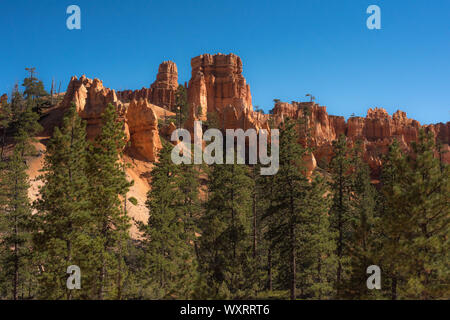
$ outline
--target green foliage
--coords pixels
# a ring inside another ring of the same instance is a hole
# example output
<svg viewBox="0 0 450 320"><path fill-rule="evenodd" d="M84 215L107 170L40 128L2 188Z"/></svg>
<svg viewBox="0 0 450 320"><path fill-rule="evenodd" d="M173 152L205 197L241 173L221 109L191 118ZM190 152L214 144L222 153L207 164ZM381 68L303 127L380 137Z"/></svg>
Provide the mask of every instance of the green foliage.
<svg viewBox="0 0 450 320"><path fill-rule="evenodd" d="M347 298L367 299L373 297L373 293L368 290L366 286L360 285L365 283L367 276L366 270L368 266L374 264L371 255L373 251L376 240L374 233L376 195L375 190L371 183L370 172L368 165L363 160L363 154L361 145L358 141L352 151L350 161L352 173L351 198L350 219L348 224L351 231L351 237L347 246L350 263L350 274L348 279L345 279L343 296Z"/></svg>
<svg viewBox="0 0 450 320"><path fill-rule="evenodd" d="M202 275L207 278L207 283L210 288L213 297L229 296L234 297L245 295L252 289L252 284L248 279L252 272L250 231L251 211L251 181L248 175L247 167L243 165L232 164L230 165L213 165L209 173L208 186L208 197L205 207L205 213L200 222L201 233L200 244L200 258Z"/></svg>
<svg viewBox="0 0 450 320"><path fill-rule="evenodd" d="M191 166L183 171L171 161L171 152L173 147L165 142L159 154L159 161L153 169L151 174L152 188L148 195L146 204L150 215L147 225L140 223L140 230L143 234L142 245L145 253L142 280L148 291L148 298L153 299L170 298L187 299L191 297L193 292L193 280L196 276L196 260L194 250L194 239L195 225L193 221L193 215L197 213L197 203L196 176Z"/></svg>
<svg viewBox="0 0 450 320"><path fill-rule="evenodd" d="M26 68L26 70L30 72L30 77L24 79L22 85L25 89L24 90L24 94L25 98L28 102L32 109L38 112L44 107L48 104L48 101L42 98L50 95L45 91L44 86L42 81L37 78L33 75L35 68Z"/></svg>
<svg viewBox="0 0 450 320"><path fill-rule="evenodd" d="M16 131L14 135L14 150L10 157L1 161L0 166L0 226L1 230L0 249L2 253L0 257L2 267L0 271L1 290L5 296L15 300L29 295L33 294L31 287L33 281L32 277L33 267L30 234L32 227L32 219L30 202L28 196L29 185L27 172L28 166L25 159L36 152L32 144L33 137L41 128L37 121L37 115L29 108L24 110L14 110L16 125ZM16 94L13 98L15 99L21 95ZM29 291L24 291L25 287Z"/></svg>
<svg viewBox="0 0 450 320"><path fill-rule="evenodd" d="M352 178L346 138L343 134L337 140L333 142L333 150L334 156L331 161L330 166L330 170L332 177L331 189L333 193L333 201L330 212L330 228L335 235L337 264L335 287L336 285L336 295L338 298L342 297L342 283L349 277L350 269L350 261L348 253L348 247L351 242L352 234L350 224L353 218L353 214L351 204Z"/></svg>
<svg viewBox="0 0 450 320"><path fill-rule="evenodd" d="M278 174L272 178L267 179L272 188L270 192L272 196L265 217L268 222L267 238L270 242L271 253L276 257L279 268L279 280L286 286L290 288L290 299L296 299L299 288L302 298L325 298L330 296L331 286L330 276L333 270L333 241L329 234L327 213L329 205L326 195L326 185L320 177L315 176L311 184L306 177L302 160L306 150L297 143L298 135L296 128L298 124L291 120L287 120L281 128L280 137L280 168Z"/></svg>
<svg viewBox="0 0 450 320"><path fill-rule="evenodd" d="M376 256L388 278L387 282L390 292L385 293L392 299L432 299L447 298L450 291L449 286L448 242L449 230L449 169L448 165L442 166L438 159L434 156L435 145L433 136L420 130L418 143L413 143L413 155L405 156L396 143L391 146L382 175L384 183L381 192L377 229L380 236L379 246Z"/></svg>
<svg viewBox="0 0 450 320"><path fill-rule="evenodd" d="M182 126L187 119L189 111L189 107L187 99L187 88L183 85L179 85L176 92L175 93L175 100L176 110L175 110L177 117L177 123L178 127L182 127Z"/></svg>
<svg viewBox="0 0 450 320"><path fill-rule="evenodd" d="M43 185L40 189L40 198L36 201L35 206L37 213L35 217L37 228L34 238L34 250L39 253L39 265L43 271L40 277L40 298L52 299L94 298L91 281L95 274L93 242L94 222L90 213L89 191L89 184L87 176L87 146L85 125L79 117L73 105L65 116L61 129L55 128L53 135L48 144L42 174L39 179ZM78 265L82 271L83 281L82 290L68 290L65 283L67 276L65 272L70 265Z"/></svg>
<svg viewBox="0 0 450 320"><path fill-rule="evenodd" d="M124 262L124 255L122 250L129 236L130 221L118 196L125 196L132 183L128 182L122 165L119 160L122 151L125 145L125 136L122 128L123 124L119 121L116 109L112 104L108 104L103 115L101 132L89 149L87 160L88 166L87 172L89 184L89 198L91 214L95 222L94 250L96 257L95 264L98 272L95 282L97 299L120 299L123 286L123 282L126 277L126 270Z"/></svg>
<svg viewBox="0 0 450 320"><path fill-rule="evenodd" d="M9 128L12 122L13 115L12 113L11 104L6 101L4 101L0 106L0 128L1 132L0 137L1 150L0 151L0 160L3 160L4 152L4 148L6 144L6 135Z"/></svg>

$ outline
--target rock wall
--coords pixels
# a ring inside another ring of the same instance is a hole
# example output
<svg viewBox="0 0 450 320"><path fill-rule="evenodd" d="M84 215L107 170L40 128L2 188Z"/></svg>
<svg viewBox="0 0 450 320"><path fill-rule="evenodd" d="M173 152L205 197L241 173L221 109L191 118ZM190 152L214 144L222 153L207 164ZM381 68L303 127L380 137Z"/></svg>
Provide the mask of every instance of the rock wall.
<svg viewBox="0 0 450 320"><path fill-rule="evenodd" d="M0 98L0 106L3 105L3 104L8 102L8 98L7 94L3 94Z"/></svg>
<svg viewBox="0 0 450 320"><path fill-rule="evenodd" d="M216 126L225 129L268 129L277 126L287 118L299 119L307 111L307 122L311 135L308 142L299 138L299 143L312 145L315 149L314 154L307 157L308 169L314 169L317 163L328 163L332 156L332 142L344 133L351 145L357 140L361 140L365 159L369 164L374 175L378 175L382 163L381 159L394 139L398 140L405 151L409 150L412 142L417 140L419 128L423 127L427 131L432 131L441 143L444 150L450 150L450 122L421 126L419 122L408 118L405 112L397 111L391 116L382 108L369 109L365 117L352 117L346 121L344 117L329 115L325 107L311 102L277 102L270 115L253 111L250 88L242 74L243 66L241 59L233 54L204 54L191 59L192 75L188 87L188 101L191 109L184 127L192 129L195 120L214 121ZM122 91L117 93L113 90L104 87L99 79L90 80L83 76L79 79L72 77L62 104L67 107L74 102L81 117L88 122L88 137L93 139L100 131L101 114L108 103L115 105L124 123L124 129L131 142L131 148L136 155L150 161L154 161L161 144L158 128L158 118L174 117L175 95L178 84L178 74L176 64L170 61L165 61L159 67L155 82L149 88L133 91ZM167 139L174 128L163 128L162 135ZM450 151L442 156L445 162L450 163Z"/></svg>
<svg viewBox="0 0 450 320"><path fill-rule="evenodd" d="M87 137L91 140L95 138L101 131L102 119L102 115L108 103L110 103L116 106L119 118L124 124L124 131L128 139L131 143L130 151L144 160L151 161L155 161L158 151L161 147L158 130L158 118L155 111L158 107L150 104L147 100L143 99L137 100L133 99L128 103L124 103L118 99L115 91L108 88L103 87L103 83L98 79L88 79L84 75L79 79L72 77L61 105L62 108L68 108L74 103L77 111L82 119L86 120L87 124Z"/></svg>
<svg viewBox="0 0 450 320"><path fill-rule="evenodd" d="M104 87L102 81L96 78L93 80L88 78L84 75L79 78L78 80L76 76L72 77L65 94L62 104L63 108L69 108L73 102L75 104L77 112L79 113L80 117L87 121L87 135L90 140L94 138L101 132L101 117L107 105L110 103L116 106L123 116L123 104L118 99L115 91Z"/></svg>
<svg viewBox="0 0 450 320"><path fill-rule="evenodd" d="M237 56L233 54L224 55L219 53L215 55L205 54L196 57L191 60L192 76L188 85L188 101L195 116L199 119L206 120L208 113L217 113L221 115L224 108L230 106L234 107L239 112L245 112L253 111L250 88L242 74L243 66L241 59Z"/></svg>
<svg viewBox="0 0 450 320"><path fill-rule="evenodd" d="M412 141L417 141L420 127L435 134L436 140L442 142L444 150L450 150L449 144L450 140L450 122L421 126L418 121L407 118L406 113L398 110L391 116L382 108L369 109L366 117L352 117L346 122L344 117L327 115L326 107L317 105L313 102L295 102L289 103L279 102L274 106L272 118L276 125L288 118L298 119L304 114L302 110L308 110L309 114L307 120L311 135L310 142L315 149L314 156L318 162L328 163L332 156L332 142L342 134L346 136L350 145L358 140L362 141L362 145L364 153L364 158L370 166L375 177L379 174L382 163L382 155L388 153L388 147L396 138L401 146L407 153L410 149ZM443 161L450 163L450 157L445 154Z"/></svg>
<svg viewBox="0 0 450 320"><path fill-rule="evenodd" d="M143 88L139 90L130 90L120 91L117 93L120 100L124 102L129 102L134 99L136 100L145 99L150 103L166 109L172 111L175 109L176 100L175 96L178 86L178 72L176 64L171 61L164 61L159 67L155 82L148 88Z"/></svg>
<svg viewBox="0 0 450 320"><path fill-rule="evenodd" d="M147 100L142 99L140 100L132 100L127 108L125 117L129 130L131 146L132 150L136 152L146 160L155 161L159 151L162 147L158 130L158 119L154 110Z"/></svg>

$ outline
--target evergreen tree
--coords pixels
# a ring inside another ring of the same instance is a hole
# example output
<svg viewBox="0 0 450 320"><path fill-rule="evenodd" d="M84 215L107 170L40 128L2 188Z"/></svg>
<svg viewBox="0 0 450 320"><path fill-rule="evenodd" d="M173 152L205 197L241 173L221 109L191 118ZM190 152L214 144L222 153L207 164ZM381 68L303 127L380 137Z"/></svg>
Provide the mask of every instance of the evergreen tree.
<svg viewBox="0 0 450 320"><path fill-rule="evenodd" d="M1 177L0 193L0 200L1 224L3 228L0 242L1 248L1 266L2 280L10 282L12 286L6 286L12 291L7 293L7 297L16 300L20 298L20 292L22 284L25 281L31 259L31 254L29 242L30 238L31 218L32 219L28 196L28 190L29 186L28 177L26 173L27 165L20 146L17 146L14 150L12 156L2 164L0 173Z"/></svg>
<svg viewBox="0 0 450 320"><path fill-rule="evenodd" d="M43 184L40 190L40 196L35 205L37 212L35 216L37 224L34 239L35 244L34 250L39 253L40 266L43 271L41 277L40 294L42 298L60 299L83 298L93 298L92 292L88 291L92 288L93 267L90 263L93 261L92 234L94 230L92 218L90 214L89 191L89 183L86 175L87 165L87 146L85 125L80 118L73 105L64 117L62 128L55 127L53 135L47 146L47 150L40 180ZM81 290L70 290L66 289L67 269L69 265L76 265L81 268L83 283Z"/></svg>
<svg viewBox="0 0 450 320"><path fill-rule="evenodd" d="M11 126L12 126L17 129L17 122L20 114L25 111L26 107L26 106L23 95L22 94L19 90L19 87L17 83L16 83L13 89L12 96L11 95L10 105L12 122Z"/></svg>
<svg viewBox="0 0 450 320"><path fill-rule="evenodd" d="M419 132L418 142L412 143L413 154L409 161L410 169L406 178L408 186L405 190L405 206L408 210L409 222L404 230L406 241L405 246L408 259L407 269L408 279L405 289L405 298L416 299L429 299L448 298L450 292L449 257L450 213L450 172L448 164L441 167L439 159L435 157L435 137L430 131L427 135L422 128Z"/></svg>
<svg viewBox="0 0 450 320"><path fill-rule="evenodd" d="M335 141L333 141L333 151L334 155L330 163L330 169L332 180L331 187L333 195L333 201L330 212L330 226L332 231L336 237L336 256L337 260L336 283L336 298L342 298L342 283L349 277L350 263L348 247L351 241L352 234L350 225L352 221L351 195L352 191L352 176L346 138L343 134Z"/></svg>
<svg viewBox="0 0 450 320"><path fill-rule="evenodd" d="M47 101L41 98L49 95L44 88L43 82L34 76L35 72L35 68L26 68L26 70L30 72L30 77L24 79L22 86L24 87L24 95L28 105L36 112L40 113L42 108L44 107Z"/></svg>
<svg viewBox="0 0 450 320"><path fill-rule="evenodd" d="M349 278L346 279L344 296L353 299L360 299L367 298L372 295L364 284L367 278L366 268L373 264L371 259L372 245L375 241L373 228L375 216L375 190L371 183L370 172L368 165L364 162L361 144L358 140L351 153L352 186L351 187L351 214L349 223L351 234L348 245L348 252L350 259L351 268Z"/></svg>
<svg viewBox="0 0 450 320"><path fill-rule="evenodd" d="M275 185L275 175L269 175L267 176L261 176L257 184L257 192L260 196L260 201L258 201L258 209L261 213L261 219L260 217L261 224L260 229L262 234L260 238L261 242L260 249L264 248L264 253L265 257L267 274L266 279L266 288L270 293L274 288L274 275L275 271L274 256L274 252L276 244L271 241L272 236L270 232L274 224L275 219L270 211L274 203Z"/></svg>
<svg viewBox="0 0 450 320"><path fill-rule="evenodd" d="M179 85L176 92L175 93L175 98L177 121L177 125L180 129L186 120L188 116L189 108L189 106L187 100L187 88L183 85Z"/></svg>
<svg viewBox="0 0 450 320"><path fill-rule="evenodd" d="M270 207L266 215L266 219L270 217L272 224L268 230L272 248L280 251L280 256L290 268L286 272L287 281L290 291L290 299L296 299L297 295L296 291L297 287L297 256L300 248L299 235L299 226L304 223L308 183L302 162L301 162L305 153L305 149L297 143L298 134L295 128L296 122L289 120L282 124L280 135L280 149L279 170L277 174L274 178L274 197Z"/></svg>
<svg viewBox="0 0 450 320"><path fill-rule="evenodd" d="M411 156L404 156L397 143L390 146L390 151L383 169L382 179L383 185L379 208L380 216L377 226L378 233L381 235L377 255L381 265L388 278L391 299L436 299L449 297L448 258L448 249L449 219L448 215L449 201L449 174L448 165L441 166L439 159L435 157L435 148L433 135L420 130L418 142L412 144L413 152Z"/></svg>
<svg viewBox="0 0 450 320"><path fill-rule="evenodd" d="M7 131L11 124L12 120L12 112L10 104L6 101L4 101L0 106L0 127L1 133L0 138L1 142L0 161L3 161L4 152L4 148L6 144L6 137Z"/></svg>
<svg viewBox="0 0 450 320"><path fill-rule="evenodd" d="M89 148L87 163L88 161L89 198L91 214L95 222L95 253L97 258L95 262L98 274L96 282L97 299L114 298L118 297L119 286L117 281L120 272L127 272L120 266L124 266L123 257L120 248L126 245L129 234L130 222L121 206L122 202L119 197L125 195L132 183L128 182L120 160L120 156L125 145L125 136L123 130L123 124L119 121L116 109L112 104L108 104L102 117L102 131Z"/></svg>
<svg viewBox="0 0 450 320"><path fill-rule="evenodd" d="M22 86L25 87L24 94L26 99L30 98L34 99L39 98L43 96L47 96L49 94L45 91L44 87L43 82L34 76L35 72L35 68L26 68L26 70L30 72L30 77L24 79Z"/></svg>
<svg viewBox="0 0 450 320"><path fill-rule="evenodd" d="M333 235L330 231L329 213L330 203L327 194L327 185L321 175L315 174L311 182L307 187L306 197L304 200L305 206L302 213L301 218L302 223L298 226L298 238L299 248L297 254L297 259L299 262L298 278L301 297L305 299L328 299L333 297L333 286L336 269L335 248L335 244Z"/></svg>
<svg viewBox="0 0 450 320"><path fill-rule="evenodd" d="M147 206L150 215L147 225L140 223L140 230L143 234L142 245L145 251L144 276L146 280L146 286L150 288L150 298L154 299L167 298L187 299L191 297L196 274L196 262L194 250L194 227L192 223L196 208L196 190L190 189L195 186L195 179L192 172L180 176L180 167L173 163L171 159L172 146L165 142L159 154L159 159L151 173L152 188L147 197ZM186 183L192 183L191 187Z"/></svg>
<svg viewBox="0 0 450 320"><path fill-rule="evenodd" d="M200 168L195 165L191 165L183 163L179 165L179 170L176 179L176 185L179 192L178 205L182 212L182 217L184 224L185 233L188 238L189 243L194 245L196 259L198 260L198 243L197 236L199 231L198 228L199 220L202 213L202 204L200 200L200 184L199 180Z"/></svg>
<svg viewBox="0 0 450 320"><path fill-rule="evenodd" d="M0 210L2 214L0 216L0 226L2 226L3 232L1 240L1 257L2 267L1 271L3 274L0 278L11 282L11 287L3 286L8 291L10 291L10 297L15 300L25 297L25 282L30 283L32 270L31 269L32 253L30 249L30 232L32 224L31 208L28 193L29 184L27 172L28 167L26 159L34 154L35 150L32 144L34 136L41 128L37 120L38 116L29 108L16 115L16 131L14 135L14 141L15 145L12 155L7 159L2 159L0 166ZM31 287L28 292L31 296Z"/></svg>
<svg viewBox="0 0 450 320"><path fill-rule="evenodd" d="M251 210L252 204L250 191L252 187L246 165L238 165L235 160L234 164L213 165L210 169L208 184L208 197L205 207L205 213L200 221L201 231L200 246L201 250L200 257L202 274L207 278L208 285L211 289L211 297L238 297L244 295L248 296L253 285L248 279L252 271L250 259L251 255Z"/></svg>
<svg viewBox="0 0 450 320"><path fill-rule="evenodd" d="M377 205L377 218L375 227L376 237L378 239L375 243L376 247L373 254L374 258L379 264L385 276L383 290L389 289L388 296L394 300L398 298L398 286L404 282L406 276L404 267L408 257L403 249L404 238L403 232L407 225L408 217L407 209L405 211L405 190L409 187L406 182L405 178L409 169L407 165L406 158L403 154L397 141L394 141L389 147L389 151L384 160L383 168L381 176L382 185Z"/></svg>

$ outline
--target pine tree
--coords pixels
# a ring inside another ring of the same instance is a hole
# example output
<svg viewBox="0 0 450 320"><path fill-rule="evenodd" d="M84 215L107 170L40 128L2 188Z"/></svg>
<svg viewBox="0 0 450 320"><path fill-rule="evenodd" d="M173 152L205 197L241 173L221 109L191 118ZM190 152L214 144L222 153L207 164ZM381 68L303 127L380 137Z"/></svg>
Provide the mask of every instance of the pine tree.
<svg viewBox="0 0 450 320"><path fill-rule="evenodd" d="M252 208L251 209L251 242L252 240L251 256L252 270L251 279L253 286L254 295L257 296L259 291L263 291L267 285L267 278L266 274L267 270L267 265L265 261L267 256L267 244L264 240L264 223L263 219L264 213L267 209L268 203L267 199L270 199L271 195L269 190L265 189L267 176L260 175L261 166L258 164L252 166L250 169L250 176L252 184L251 189Z"/></svg>
<svg viewBox="0 0 450 320"><path fill-rule="evenodd" d="M379 239L375 242L376 248L373 255L375 260L381 268L385 277L383 290L389 289L388 296L394 300L398 298L398 287L405 281L405 261L407 261L406 253L403 249L404 237L404 231L407 226L408 217L408 213L405 207L405 191L408 186L405 178L409 169L407 165L406 159L396 139L389 147L389 151L384 160L381 177L382 185L379 198L377 202L377 218L375 226L376 238Z"/></svg>
<svg viewBox="0 0 450 320"><path fill-rule="evenodd" d="M180 129L188 117L189 107L187 100L187 90L185 86L183 85L179 85L176 92L175 93L175 98L177 121L177 125Z"/></svg>
<svg viewBox="0 0 450 320"><path fill-rule="evenodd" d="M187 299L191 297L196 274L196 261L194 249L194 229L192 223L192 215L195 214L193 204L196 200L196 191L188 190L187 181L183 181L187 176L180 177L180 167L172 162L171 157L172 146L165 142L159 154L159 159L151 173L152 189L149 191L146 204L150 214L147 226L140 223L140 230L143 234L142 245L146 254L144 276L151 295L148 297L152 299L169 298ZM180 181L185 190L180 190Z"/></svg>
<svg viewBox="0 0 450 320"><path fill-rule="evenodd" d="M12 114L11 105L6 101L1 104L0 106L0 127L1 133L0 137L1 141L0 161L3 161L4 151L4 150L6 143L6 137L7 131L11 124L12 120Z"/></svg>
<svg viewBox="0 0 450 320"><path fill-rule="evenodd" d="M376 194L371 182L369 166L364 162L361 143L357 141L351 152L351 160L352 179L351 194L351 214L349 224L351 235L348 244L348 252L350 259L350 274L344 285L344 295L346 298L357 299L367 298L372 295L364 284L367 278L366 270L368 266L372 265L371 251L373 251L374 235L373 227L375 219L375 200Z"/></svg>
<svg viewBox="0 0 450 320"><path fill-rule="evenodd" d="M26 106L23 95L22 94L19 90L19 87L17 83L14 86L10 102L10 105L12 121L11 127L17 128L17 124L18 118L21 113L25 111L26 107Z"/></svg>
<svg viewBox="0 0 450 320"><path fill-rule="evenodd" d="M25 287L24 283L31 281L31 267L32 253L30 249L30 231L32 224L32 219L30 201L28 197L28 192L29 184L27 172L28 167L26 159L34 154L35 150L32 144L34 136L41 128L37 121L38 117L30 107L19 113L15 109L15 123L16 131L14 135L14 147L13 154L7 159L2 160L0 167L0 210L2 214L0 216L0 224L3 228L3 232L1 242L2 278L11 281L11 298L15 300L19 299L19 295L24 298L25 293L23 290ZM31 294L31 288L28 292Z"/></svg>
<svg viewBox="0 0 450 320"><path fill-rule="evenodd" d="M342 283L348 278L350 268L349 264L348 247L352 235L350 225L352 218L351 198L352 184L352 180L350 164L346 139L345 135L341 135L337 140L333 142L333 151L334 155L330 163L330 170L332 177L331 187L333 195L333 201L330 212L330 226L332 231L336 236L336 252L337 262L336 281L335 285L336 289L336 298L342 298Z"/></svg>
<svg viewBox="0 0 450 320"><path fill-rule="evenodd" d="M98 274L96 281L96 297L100 300L107 298L117 298L119 287L117 280L120 272L126 273L120 266L124 266L123 256L120 252L120 247L125 246L129 235L128 231L130 227L129 218L125 214L119 197L126 194L132 183L128 182L120 160L121 153L125 145L125 136L123 130L123 124L119 121L116 109L112 104L108 104L102 117L102 130L100 134L91 145L88 154L88 161L89 198L91 214L95 222L95 248L97 258L95 262Z"/></svg>
<svg viewBox="0 0 450 320"><path fill-rule="evenodd" d="M297 258L299 262L299 278L301 293L301 297L305 299L328 299L333 297L333 286L336 269L335 248L335 244L333 235L330 231L330 225L328 212L330 207L330 200L327 194L327 185L324 179L319 174L315 174L311 182L307 187L306 197L304 200L305 206L300 217L302 222L298 227L298 238L299 248L297 254Z"/></svg>
<svg viewBox="0 0 450 320"><path fill-rule="evenodd" d="M270 209L274 205L275 175L269 175L267 176L261 176L256 186L259 197L258 206L258 210L261 216L260 218L261 242L260 248L264 248L264 253L265 257L267 274L266 278L266 288L269 292L273 291L275 265L274 264L274 252L276 244L271 241L272 236L270 231L274 225L275 218L271 214Z"/></svg>
<svg viewBox="0 0 450 320"><path fill-rule="evenodd" d="M11 292L7 295L14 300L20 299L20 288L23 281L25 281L25 276L31 256L30 246L29 245L31 221L31 211L28 196L28 177L26 173L27 168L26 161L22 153L21 147L14 148L13 154L1 168L0 205L2 224L4 228L0 244L2 253L1 256L3 279L11 282Z"/></svg>
<svg viewBox="0 0 450 320"><path fill-rule="evenodd" d="M178 204L182 212L184 223L185 233L189 238L189 242L194 245L196 259L198 260L198 241L197 237L199 220L202 213L202 204L200 200L200 185L199 180L200 168L195 165L191 165L183 163L179 165L179 169L176 181L176 185L180 194L178 200L179 204Z"/></svg>
<svg viewBox="0 0 450 320"><path fill-rule="evenodd" d="M30 77L24 79L22 86L24 87L24 95L26 100L29 105L32 105L33 111L40 113L42 108L45 104L45 101L41 98L49 95L45 90L43 82L34 76L35 72L35 68L26 68L26 70L30 72Z"/></svg>
<svg viewBox="0 0 450 320"><path fill-rule="evenodd" d="M211 289L211 297L238 297L243 295L248 296L253 285L248 279L252 270L250 261L251 253L251 210L252 204L250 191L252 182L248 176L247 166L235 164L211 165L208 181L208 198L205 205L205 213L200 222L201 229L200 248L201 271Z"/></svg>
<svg viewBox="0 0 450 320"><path fill-rule="evenodd" d="M448 297L449 290L448 265L448 238L449 176L448 165L441 166L439 159L435 157L434 137L420 129L418 142L412 144L412 154L408 156L403 155L397 143L392 144L383 170L382 179L383 185L379 207L380 217L377 224L377 232L381 235L377 252L381 266L387 276L390 289L389 295L391 299L436 299Z"/></svg>
<svg viewBox="0 0 450 320"><path fill-rule="evenodd" d="M409 259L407 266L408 278L405 289L405 297L416 299L430 299L447 298L450 292L449 257L449 244L448 240L450 233L449 223L450 219L449 211L450 205L450 173L449 166L445 165L442 169L439 159L435 157L435 137L430 131L427 135L422 128L419 132L419 138L417 143L412 143L413 155L408 161L411 168L408 172L407 181L408 186L405 190L405 205L408 209L409 223L404 231L410 231L405 235L407 255Z"/></svg>
<svg viewBox="0 0 450 320"><path fill-rule="evenodd" d="M298 134L295 128L296 122L289 120L282 124L280 135L280 149L279 170L277 174L274 178L274 197L266 217L270 219L273 223L268 231L272 249L280 250L280 256L289 267L286 274L289 285L291 299L296 299L297 295L297 257L299 249L299 227L304 221L304 217L306 205L305 201L307 197L308 180L305 176L304 168L301 162L305 153L305 149L297 143Z"/></svg>
<svg viewBox="0 0 450 320"><path fill-rule="evenodd" d="M56 127L47 147L44 164L40 178L43 185L40 189L40 198L35 202L37 227L34 238L35 245L34 250L39 253L40 266L43 271L41 277L40 294L42 298L60 299L83 298L92 298L92 292L88 291L92 288L93 267L91 263L93 259L93 251L92 234L94 230L93 221L90 214L89 191L89 183L86 175L87 167L87 147L85 126L73 105L64 117L62 128ZM67 269L69 265L76 265L81 268L83 283L81 290L70 290L66 289Z"/></svg>

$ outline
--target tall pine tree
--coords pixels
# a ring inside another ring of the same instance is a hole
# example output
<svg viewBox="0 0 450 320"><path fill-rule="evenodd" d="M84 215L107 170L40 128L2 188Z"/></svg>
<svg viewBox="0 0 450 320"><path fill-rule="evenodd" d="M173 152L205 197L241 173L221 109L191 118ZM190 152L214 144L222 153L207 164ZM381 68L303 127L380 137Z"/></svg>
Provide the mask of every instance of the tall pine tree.
<svg viewBox="0 0 450 320"><path fill-rule="evenodd" d="M202 274L207 278L208 286L212 289L211 297L231 297L248 296L253 285L248 279L252 271L250 260L251 254L251 212L252 204L250 191L252 182L248 176L248 168L244 165L238 165L235 160L235 164L214 164L210 169L208 185L208 197L205 207L205 212L200 222L201 230L200 246L201 250L200 258Z"/></svg>
<svg viewBox="0 0 450 320"><path fill-rule="evenodd" d="M140 230L143 234L142 244L145 254L144 271L145 285L151 299L170 298L187 299L192 296L197 270L194 246L194 233L193 216L196 212L197 190L191 189L196 186L195 178L187 173L180 173L181 167L172 162L171 157L172 145L165 142L159 154L159 158L151 173L152 187L148 194L146 204L149 211L148 225L140 224ZM183 168L189 170L193 168Z"/></svg>
<svg viewBox="0 0 450 320"><path fill-rule="evenodd" d="M28 166L27 159L35 154L35 149L33 145L34 135L42 129L38 122L38 115L32 111L32 104L25 109L14 109L15 128L14 139L14 149L12 155L7 159L2 159L0 166L0 212L0 224L3 228L3 232L0 242L1 246L2 274L0 278L10 282L11 286L3 287L10 292L8 296L15 300L25 296L25 282L30 283L33 271L31 267L32 263L31 238L30 232L32 225L31 205L28 197L29 179L27 173ZM18 91L13 98L20 99L21 95ZM31 295L31 287L27 292Z"/></svg>
<svg viewBox="0 0 450 320"><path fill-rule="evenodd" d="M88 155L88 161L89 198L91 214L95 222L95 242L97 274L96 283L96 296L98 300L118 298L120 286L117 281L121 273L125 273L123 258L120 248L124 246L129 236L130 220L123 209L120 197L126 194L132 183L128 182L120 160L125 143L125 135L123 129L123 123L119 122L117 110L112 104L107 104L102 119L102 129L100 134L91 145Z"/></svg>
<svg viewBox="0 0 450 320"><path fill-rule="evenodd" d="M40 180L43 184L40 190L40 197L36 202L35 206L37 213L35 217L37 224L34 239L35 244L34 249L39 255L39 263L43 271L40 280L40 298L60 299L83 298L93 298L92 285L92 279L94 275L92 234L94 230L93 220L91 216L89 198L89 183L86 175L87 167L87 153L86 128L73 105L64 117L61 129L55 127L53 135L48 144ZM69 265L77 265L81 269L83 282L81 290L70 290L66 289L67 269Z"/></svg>

